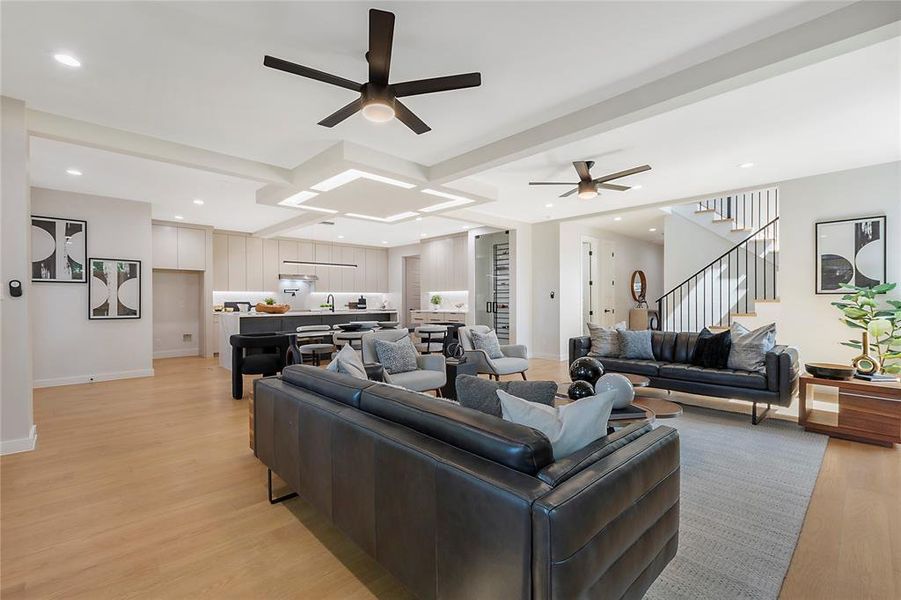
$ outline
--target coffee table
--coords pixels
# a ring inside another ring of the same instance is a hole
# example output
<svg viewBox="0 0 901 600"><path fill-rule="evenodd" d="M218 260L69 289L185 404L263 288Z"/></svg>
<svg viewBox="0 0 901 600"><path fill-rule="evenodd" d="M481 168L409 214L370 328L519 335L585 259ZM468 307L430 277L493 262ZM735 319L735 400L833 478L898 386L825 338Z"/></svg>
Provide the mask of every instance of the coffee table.
<svg viewBox="0 0 901 600"><path fill-rule="evenodd" d="M673 418L682 414L683 410L679 404L659 398L635 395L632 405L645 411L647 419L652 421L656 418ZM624 373L620 373L630 381L637 392L639 388L649 387L650 379L646 376ZM558 383L558 389L556 394L557 398L568 398L567 392L571 382ZM633 419L617 421L617 425L634 422Z"/></svg>

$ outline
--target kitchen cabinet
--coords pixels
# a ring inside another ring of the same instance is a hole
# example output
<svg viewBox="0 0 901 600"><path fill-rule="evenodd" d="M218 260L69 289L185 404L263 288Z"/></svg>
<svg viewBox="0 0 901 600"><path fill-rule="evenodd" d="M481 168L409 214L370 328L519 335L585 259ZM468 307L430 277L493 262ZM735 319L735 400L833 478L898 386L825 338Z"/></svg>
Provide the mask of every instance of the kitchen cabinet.
<svg viewBox="0 0 901 600"><path fill-rule="evenodd" d="M191 270L206 270L206 232L201 229L164 225L152 225L152 234L153 257L152 264L153 268L162 269Z"/></svg>
<svg viewBox="0 0 901 600"><path fill-rule="evenodd" d="M263 238L247 237L245 241L246 259L246 272L245 276L246 284L246 289L250 291L267 291L263 286Z"/></svg>
<svg viewBox="0 0 901 600"><path fill-rule="evenodd" d="M263 239L263 271L262 286L259 290L271 291L276 292L279 288L279 277L281 265L279 257L279 240Z"/></svg>
<svg viewBox="0 0 901 600"><path fill-rule="evenodd" d="M341 279L341 283L339 291L344 292L352 292L359 291L354 288L354 273L356 268L335 268L335 276L340 272ZM332 250L339 250L341 255L339 262L343 264L354 264L354 248L349 246L337 246Z"/></svg>
<svg viewBox="0 0 901 600"><path fill-rule="evenodd" d="M229 290L228 273L228 236L224 234L219 234L213 233L213 289L217 291L222 291Z"/></svg>
<svg viewBox="0 0 901 600"><path fill-rule="evenodd" d="M235 291L246 291L246 237L242 236L228 235L228 290Z"/></svg>
<svg viewBox="0 0 901 600"><path fill-rule="evenodd" d="M466 235L456 236L432 239L422 242L420 252L421 270L421 289L426 292L468 290L468 239Z"/></svg>
<svg viewBox="0 0 901 600"><path fill-rule="evenodd" d="M413 327L431 323L461 323L465 324L466 317L466 313L455 311L438 311L410 310L410 319Z"/></svg>
<svg viewBox="0 0 901 600"><path fill-rule="evenodd" d="M283 264L283 261L290 260L298 260L298 244L294 241L278 240L279 258L279 273L290 273L294 274L299 273L299 265L289 264Z"/></svg>
<svg viewBox="0 0 901 600"><path fill-rule="evenodd" d="M315 273L319 279L316 284L316 291L325 292L338 291L333 289L332 272L337 269L326 267L316 266ZM331 253L332 248L330 244L317 242L314 244L315 262L332 262ZM340 284L340 273L337 280Z"/></svg>

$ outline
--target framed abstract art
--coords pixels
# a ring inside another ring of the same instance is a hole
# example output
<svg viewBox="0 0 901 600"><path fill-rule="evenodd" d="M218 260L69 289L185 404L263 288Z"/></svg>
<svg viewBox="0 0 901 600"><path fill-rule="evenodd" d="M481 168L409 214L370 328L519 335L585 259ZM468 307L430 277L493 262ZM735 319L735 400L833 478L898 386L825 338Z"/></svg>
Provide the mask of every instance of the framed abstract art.
<svg viewBox="0 0 901 600"><path fill-rule="evenodd" d="M31 264L32 272L31 277L33 282L86 283L86 221L66 218L31 216L31 245L32 249Z"/></svg>
<svg viewBox="0 0 901 600"><path fill-rule="evenodd" d="M846 286L868 287L886 282L886 216L869 217L815 223L816 249L816 294L843 294L848 292L842 288Z"/></svg>
<svg viewBox="0 0 901 600"><path fill-rule="evenodd" d="M98 258L91 257L88 262L90 269L90 283L88 290L89 319L141 319L141 260Z"/></svg>

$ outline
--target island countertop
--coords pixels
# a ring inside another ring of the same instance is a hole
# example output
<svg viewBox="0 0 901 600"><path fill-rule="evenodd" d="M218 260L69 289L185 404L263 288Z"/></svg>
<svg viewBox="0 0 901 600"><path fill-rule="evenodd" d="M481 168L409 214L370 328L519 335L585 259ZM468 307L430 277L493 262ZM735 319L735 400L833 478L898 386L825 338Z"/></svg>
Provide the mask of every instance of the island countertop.
<svg viewBox="0 0 901 600"><path fill-rule="evenodd" d="M310 316L333 315L362 315L373 314L398 313L397 309L388 308L384 309L370 308L372 309L337 309L333 312L329 310L312 310L290 311L278 314L250 312L220 312L216 314L225 315L233 315L242 318L275 317L299 317Z"/></svg>

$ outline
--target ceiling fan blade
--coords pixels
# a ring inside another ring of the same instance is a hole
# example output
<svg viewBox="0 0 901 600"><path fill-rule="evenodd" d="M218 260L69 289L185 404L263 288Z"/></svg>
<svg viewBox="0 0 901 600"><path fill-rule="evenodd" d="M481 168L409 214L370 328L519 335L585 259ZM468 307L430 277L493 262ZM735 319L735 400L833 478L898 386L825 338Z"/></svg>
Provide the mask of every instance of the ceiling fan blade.
<svg viewBox="0 0 901 600"><path fill-rule="evenodd" d="M271 56L266 55L263 62L264 66L320 81L326 83L351 90L359 92L362 85L356 82L337 76Z"/></svg>
<svg viewBox="0 0 901 600"><path fill-rule="evenodd" d="M475 87L481 86L481 76L479 72L471 73L439 77L427 79L408 81L392 85L396 97L404 97L446 91Z"/></svg>
<svg viewBox="0 0 901 600"><path fill-rule="evenodd" d="M564 185L569 186L578 185L578 183L560 182L529 182L529 185L535 186L550 185Z"/></svg>
<svg viewBox="0 0 901 600"><path fill-rule="evenodd" d="M610 190L621 191L626 191L632 188L628 186L624 186L613 184L599 183L598 187Z"/></svg>
<svg viewBox="0 0 901 600"><path fill-rule="evenodd" d="M358 98L327 117L317 124L327 127L333 127L362 109L362 99Z"/></svg>
<svg viewBox="0 0 901 600"><path fill-rule="evenodd" d="M648 164L641 166L600 177L593 180L596 183L602 183L634 174L650 170L652 169Z"/></svg>
<svg viewBox="0 0 901 600"><path fill-rule="evenodd" d="M367 54L367 58L369 65L369 82L382 86L388 86L393 39L395 17L393 13L376 9L369 9L369 50Z"/></svg>
<svg viewBox="0 0 901 600"><path fill-rule="evenodd" d="M587 161L574 161L573 165L579 176L581 181L591 181L591 176L589 171L590 167Z"/></svg>
<svg viewBox="0 0 901 600"><path fill-rule="evenodd" d="M425 133L432 129L426 124L403 104L399 101L395 100L395 117L406 125L418 135Z"/></svg>
<svg viewBox="0 0 901 600"><path fill-rule="evenodd" d="M567 197L572 195L574 194L578 191L578 187L573 189L559 196L561 198Z"/></svg>

